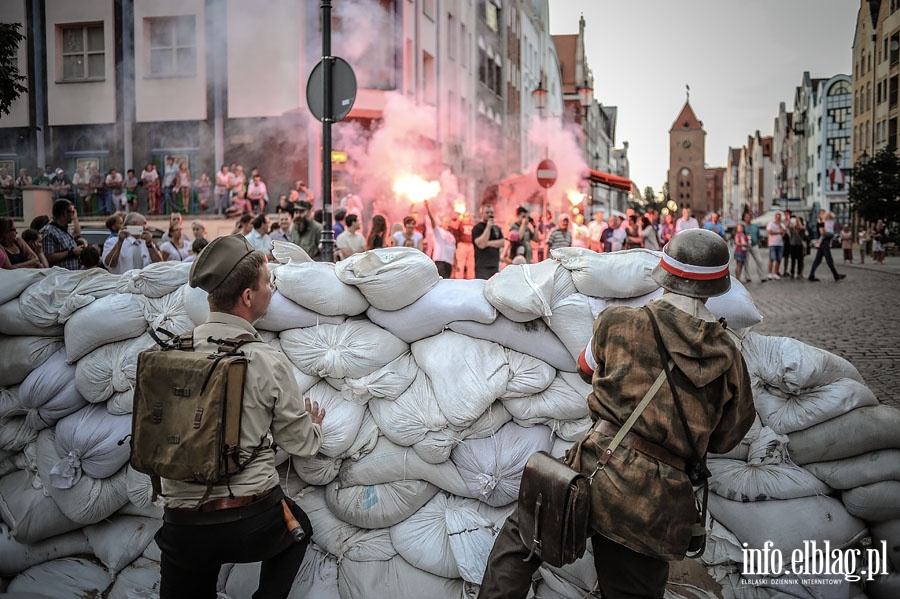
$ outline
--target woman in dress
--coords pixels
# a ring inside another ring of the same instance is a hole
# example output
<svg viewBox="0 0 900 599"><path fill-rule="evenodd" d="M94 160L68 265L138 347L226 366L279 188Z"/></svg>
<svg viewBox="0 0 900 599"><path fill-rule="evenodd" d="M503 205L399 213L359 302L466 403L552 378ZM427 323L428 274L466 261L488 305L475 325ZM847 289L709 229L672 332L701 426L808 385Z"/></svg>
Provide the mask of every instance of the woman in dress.
<svg viewBox="0 0 900 599"><path fill-rule="evenodd" d="M183 261L189 257L191 248L190 243L182 236L182 223L172 223L169 228L169 240L162 244L160 251L165 261Z"/></svg>
<svg viewBox="0 0 900 599"><path fill-rule="evenodd" d="M181 162L177 173L176 180L177 187L182 199L183 212L187 214L190 210L190 207L192 184L191 174L185 162Z"/></svg>
<svg viewBox="0 0 900 599"><path fill-rule="evenodd" d="M654 228L650 219L646 216L642 216L641 218L643 245L644 248L652 250L659 251L660 247L656 229Z"/></svg>
<svg viewBox="0 0 900 599"><path fill-rule="evenodd" d="M160 183L158 173L154 164L148 163L141 175L141 180L147 191L150 215L156 215L161 214L160 197Z"/></svg>
<svg viewBox="0 0 900 599"><path fill-rule="evenodd" d="M734 242L735 246L734 251L735 271L734 275L736 279L740 280L746 258L750 245L749 239L745 232L743 223L739 223L736 227L736 231L734 235Z"/></svg>
<svg viewBox="0 0 900 599"><path fill-rule="evenodd" d="M366 249L369 250L387 247L389 244L386 238L388 229L387 222L383 215L377 214L372 217L369 229L370 231L366 241Z"/></svg>

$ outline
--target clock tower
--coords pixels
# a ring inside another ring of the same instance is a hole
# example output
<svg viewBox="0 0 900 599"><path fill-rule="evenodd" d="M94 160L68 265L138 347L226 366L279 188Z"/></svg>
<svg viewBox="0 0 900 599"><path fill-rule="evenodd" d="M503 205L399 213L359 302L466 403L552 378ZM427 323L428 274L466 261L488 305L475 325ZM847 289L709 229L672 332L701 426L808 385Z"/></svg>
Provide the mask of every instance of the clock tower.
<svg viewBox="0 0 900 599"><path fill-rule="evenodd" d="M669 131L669 140L670 162L668 174L669 198L678 204L676 218L680 216L682 207L690 208L693 216L701 220L710 209L707 205L705 154L705 133L702 123L696 116L690 104L688 91L687 100Z"/></svg>

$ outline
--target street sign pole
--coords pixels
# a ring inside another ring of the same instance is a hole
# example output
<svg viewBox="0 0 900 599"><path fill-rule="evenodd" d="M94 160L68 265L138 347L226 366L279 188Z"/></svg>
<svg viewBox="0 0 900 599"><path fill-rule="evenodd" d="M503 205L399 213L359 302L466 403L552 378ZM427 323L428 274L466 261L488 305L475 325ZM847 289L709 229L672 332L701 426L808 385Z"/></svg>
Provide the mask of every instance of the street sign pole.
<svg viewBox="0 0 900 599"><path fill-rule="evenodd" d="M323 168L322 187L323 209L323 227L321 239L322 248L321 253L323 262L334 262L334 242L332 216L332 164L331 160L332 142L331 129L333 120L332 103L332 68L335 60L331 55L331 0L322 0L321 5L322 26L323 84L323 107L322 162Z"/></svg>

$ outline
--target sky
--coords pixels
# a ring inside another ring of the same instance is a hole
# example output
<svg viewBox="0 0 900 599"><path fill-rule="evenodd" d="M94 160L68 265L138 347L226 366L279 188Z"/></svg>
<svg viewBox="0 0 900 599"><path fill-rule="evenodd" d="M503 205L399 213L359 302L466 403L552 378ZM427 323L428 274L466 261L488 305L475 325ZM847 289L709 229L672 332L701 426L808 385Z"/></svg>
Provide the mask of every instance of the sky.
<svg viewBox="0 0 900 599"><path fill-rule="evenodd" d="M618 107L616 147L628 140L631 177L642 190L649 185L658 192L666 179L668 167L668 132L686 100L685 85L690 85L690 102L706 133L706 162L710 167L726 166L728 147L742 147L754 132L771 136L780 101L791 111L795 92L805 70L818 79L840 74L851 75L852 46L859 0L550 0L550 34L577 34L579 17L583 13L586 22L585 41L588 65L594 75L594 98L605 105Z"/></svg>

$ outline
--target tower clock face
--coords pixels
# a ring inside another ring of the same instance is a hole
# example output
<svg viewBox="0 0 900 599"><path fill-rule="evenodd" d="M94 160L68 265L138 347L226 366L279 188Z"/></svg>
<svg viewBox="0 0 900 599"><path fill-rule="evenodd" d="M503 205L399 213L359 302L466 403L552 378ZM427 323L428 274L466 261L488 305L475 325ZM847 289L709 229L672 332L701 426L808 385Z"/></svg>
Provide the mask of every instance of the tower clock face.
<svg viewBox="0 0 900 599"><path fill-rule="evenodd" d="M686 168L682 168L680 172L681 176L686 177L690 174L690 170L685 167Z"/></svg>
<svg viewBox="0 0 900 599"><path fill-rule="evenodd" d="M685 141L681 142L681 146L686 149L690 148L693 145L691 141L689 140L683 140Z"/></svg>

